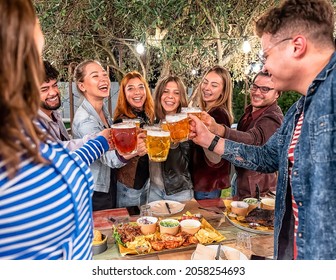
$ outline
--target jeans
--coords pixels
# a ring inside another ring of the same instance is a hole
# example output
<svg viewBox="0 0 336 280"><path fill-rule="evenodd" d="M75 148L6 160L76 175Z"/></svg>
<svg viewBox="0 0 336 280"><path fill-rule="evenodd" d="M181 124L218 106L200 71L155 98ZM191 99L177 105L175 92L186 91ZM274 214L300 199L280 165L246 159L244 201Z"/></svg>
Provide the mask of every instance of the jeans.
<svg viewBox="0 0 336 280"><path fill-rule="evenodd" d="M193 190L191 189L182 191L172 195L167 195L164 190L158 188L152 187L151 186L149 193L149 202L160 200L170 200L182 202L185 201L190 201L193 197Z"/></svg>
<svg viewBox="0 0 336 280"><path fill-rule="evenodd" d="M149 179L145 184L142 189L137 190L137 189L130 188L126 186L118 181L117 184L117 207L120 208L131 206L139 206L147 203L148 198L149 186Z"/></svg>
<svg viewBox="0 0 336 280"><path fill-rule="evenodd" d="M207 192L199 192L201 191L197 192L195 190L194 195L195 199L198 200L208 199L219 198L221 194L221 190L213 190L215 191Z"/></svg>

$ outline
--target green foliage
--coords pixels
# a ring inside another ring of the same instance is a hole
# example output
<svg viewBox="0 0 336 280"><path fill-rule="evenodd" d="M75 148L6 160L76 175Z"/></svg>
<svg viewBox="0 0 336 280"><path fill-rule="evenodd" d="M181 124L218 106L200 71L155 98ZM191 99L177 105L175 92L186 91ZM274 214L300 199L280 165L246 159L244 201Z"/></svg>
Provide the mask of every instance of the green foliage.
<svg viewBox="0 0 336 280"><path fill-rule="evenodd" d="M287 92L283 92L281 96L278 100L278 104L282 110L284 114L288 111L288 109L303 95L301 95L298 93L293 91L289 91Z"/></svg>

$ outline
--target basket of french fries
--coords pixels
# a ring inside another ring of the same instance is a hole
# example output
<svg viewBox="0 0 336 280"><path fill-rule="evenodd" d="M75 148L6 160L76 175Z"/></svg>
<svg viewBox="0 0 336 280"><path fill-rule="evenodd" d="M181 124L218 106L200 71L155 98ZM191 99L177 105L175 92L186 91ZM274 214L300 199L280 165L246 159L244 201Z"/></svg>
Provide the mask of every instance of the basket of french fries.
<svg viewBox="0 0 336 280"><path fill-rule="evenodd" d="M194 235L184 231L180 228L176 234L160 233L160 222L164 219L159 219L157 223L157 229L154 233L146 235L142 234L140 227L136 222L125 223L113 226L113 236L119 248L119 251L122 256L129 254L147 254L167 250L176 249L199 244L208 244L220 242L226 239L225 237L215 229L203 218L198 218L189 212L176 219L178 222L185 219L197 219L202 223L199 229Z"/></svg>

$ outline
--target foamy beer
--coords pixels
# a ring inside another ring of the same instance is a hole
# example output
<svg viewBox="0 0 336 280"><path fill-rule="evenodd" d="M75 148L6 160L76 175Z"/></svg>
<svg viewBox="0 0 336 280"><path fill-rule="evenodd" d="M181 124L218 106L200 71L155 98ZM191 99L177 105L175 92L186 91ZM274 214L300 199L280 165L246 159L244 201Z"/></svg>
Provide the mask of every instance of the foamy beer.
<svg viewBox="0 0 336 280"><path fill-rule="evenodd" d="M133 122L123 122L121 123L113 124L111 128L113 141L114 141L115 147L120 154L133 154L137 152L137 139L136 124Z"/></svg>
<svg viewBox="0 0 336 280"><path fill-rule="evenodd" d="M200 120L201 118L201 114L202 110L198 107L182 107L181 110L182 113L187 113L189 117L189 113L190 114L196 115Z"/></svg>
<svg viewBox="0 0 336 280"><path fill-rule="evenodd" d="M171 115L167 115L166 118L167 125L170 132L170 135L172 142L178 143L176 142L182 142L188 140L189 128L189 120L187 114L188 113L179 113L177 114Z"/></svg>
<svg viewBox="0 0 336 280"><path fill-rule="evenodd" d="M122 119L122 122L125 123L130 122L134 122L136 124L137 128L140 128L140 119L136 118L134 119Z"/></svg>
<svg viewBox="0 0 336 280"><path fill-rule="evenodd" d="M148 154L150 160L156 162L161 162L166 161L169 152L170 146L170 132L164 131L160 129L148 129L147 131L146 142L146 146Z"/></svg>

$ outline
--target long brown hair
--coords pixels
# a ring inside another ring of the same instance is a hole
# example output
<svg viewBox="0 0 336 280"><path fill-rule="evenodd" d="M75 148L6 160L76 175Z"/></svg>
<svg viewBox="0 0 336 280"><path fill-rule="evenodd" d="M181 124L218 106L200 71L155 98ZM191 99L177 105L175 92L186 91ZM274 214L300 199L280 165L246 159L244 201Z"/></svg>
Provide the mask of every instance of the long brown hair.
<svg viewBox="0 0 336 280"><path fill-rule="evenodd" d="M161 120L165 118L166 114L166 113L163 108L161 102L161 98L165 89L166 85L170 82L175 82L177 85L179 90L180 96L180 103L177 109L177 113L181 112L181 107L187 107L188 105L187 95L186 92L186 88L184 84L180 78L176 76L167 76L158 81L154 93L155 115L157 119L157 120Z"/></svg>
<svg viewBox="0 0 336 280"><path fill-rule="evenodd" d="M229 119L230 123L232 124L234 120L234 117L232 108L232 104L233 86L232 79L230 74L224 67L217 65L215 65L206 72L203 77L202 80L196 89L200 107L203 109L201 110L206 110L206 104L203 100L201 86L205 77L211 72L215 72L216 74L220 76L223 82L223 90L220 96L216 102L210 107L212 108L207 108L209 110L215 107L218 107L223 106L227 112Z"/></svg>
<svg viewBox="0 0 336 280"><path fill-rule="evenodd" d="M150 89L147 82L140 73L136 71L133 71L126 74L121 81L118 96L118 98L116 106L113 117L115 121L116 120L123 116L123 115L129 118L136 118L135 114L132 112L132 108L129 104L126 98L125 91L126 84L128 83L130 79L137 78L138 78L144 83L146 94L146 100L144 105L144 109L145 113L150 120L152 124L154 120L154 104Z"/></svg>
<svg viewBox="0 0 336 280"><path fill-rule="evenodd" d="M0 158L5 162L6 168L10 175L14 175L20 162L20 156L24 152L36 162L45 162L39 153L39 145L40 141L45 139L46 135L40 131L33 121L37 117L40 101L40 96L39 89L43 81L44 71L41 57L37 48L34 36L34 31L37 19L33 5L30 0L0 0L0 7L0 103Z"/></svg>

